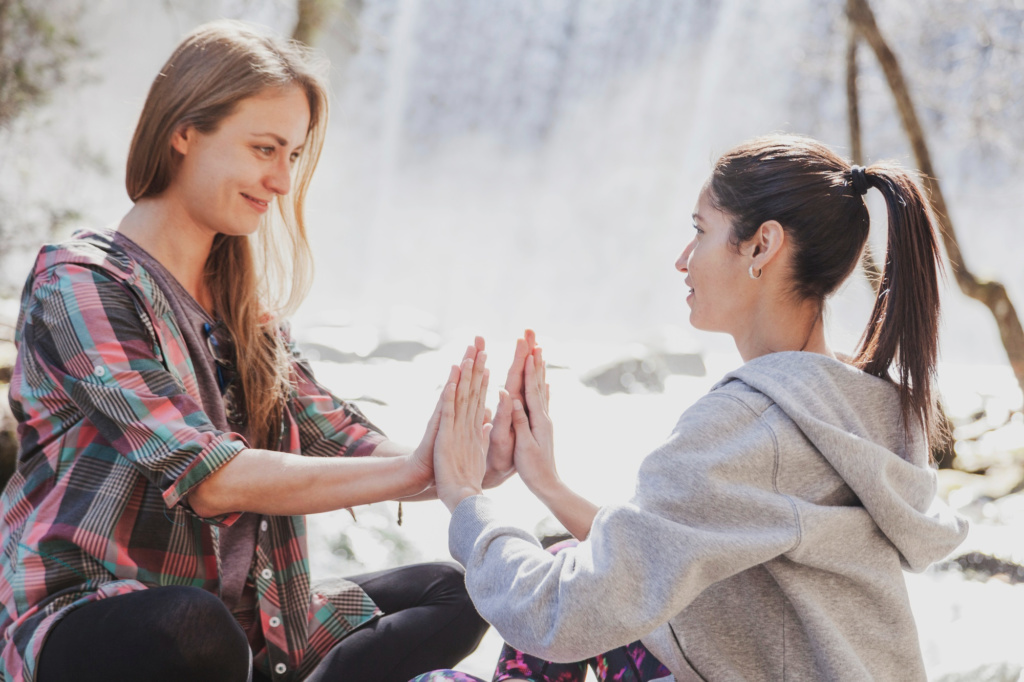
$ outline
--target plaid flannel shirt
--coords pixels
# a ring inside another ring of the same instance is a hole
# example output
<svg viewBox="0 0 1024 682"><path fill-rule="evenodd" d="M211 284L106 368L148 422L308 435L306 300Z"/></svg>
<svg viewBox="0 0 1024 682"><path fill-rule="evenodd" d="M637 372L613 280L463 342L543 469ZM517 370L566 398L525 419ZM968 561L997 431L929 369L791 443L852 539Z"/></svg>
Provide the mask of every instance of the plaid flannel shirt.
<svg viewBox="0 0 1024 682"><path fill-rule="evenodd" d="M200 518L188 506L188 492L248 445L239 434L216 431L202 410L192 362L171 309L152 277L102 233L82 232L66 242L43 247L24 289L16 341L19 351L10 390L10 403L19 422L20 449L17 469L0 498L0 542L4 551L0 579L0 631L5 635L0 670L6 680L32 681L45 635L68 611L92 600L162 585L191 585L219 594L218 526L233 524L237 513L213 519ZM311 592L305 517L267 516L261 522L252 574L258 596L258 615L266 643L253 662L276 680L303 679L340 639L381 612L357 585L333 580L330 593ZM384 439L362 415L318 384L293 347L293 373L280 450L310 456L367 456Z"/></svg>

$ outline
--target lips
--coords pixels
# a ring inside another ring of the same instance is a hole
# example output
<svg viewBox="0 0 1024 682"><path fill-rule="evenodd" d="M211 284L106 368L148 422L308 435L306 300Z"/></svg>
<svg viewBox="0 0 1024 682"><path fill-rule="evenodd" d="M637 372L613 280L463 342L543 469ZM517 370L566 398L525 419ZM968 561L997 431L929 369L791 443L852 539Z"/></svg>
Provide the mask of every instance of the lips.
<svg viewBox="0 0 1024 682"><path fill-rule="evenodd" d="M257 212L262 213L266 212L269 207L269 201L260 200L245 193L241 193L246 200Z"/></svg>

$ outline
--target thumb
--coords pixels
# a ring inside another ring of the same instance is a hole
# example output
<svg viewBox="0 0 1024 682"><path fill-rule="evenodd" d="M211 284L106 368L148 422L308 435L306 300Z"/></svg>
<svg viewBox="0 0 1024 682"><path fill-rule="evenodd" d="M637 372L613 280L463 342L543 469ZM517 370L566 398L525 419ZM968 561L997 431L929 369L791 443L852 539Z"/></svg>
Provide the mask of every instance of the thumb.
<svg viewBox="0 0 1024 682"><path fill-rule="evenodd" d="M524 409L523 404L517 397L513 401L512 423L516 434L517 441L523 439L525 443L527 439L532 440L532 432L531 434L529 419Z"/></svg>
<svg viewBox="0 0 1024 682"><path fill-rule="evenodd" d="M499 434L512 430L512 419L509 393L503 389L499 389L499 398L497 408L492 420L493 427Z"/></svg>

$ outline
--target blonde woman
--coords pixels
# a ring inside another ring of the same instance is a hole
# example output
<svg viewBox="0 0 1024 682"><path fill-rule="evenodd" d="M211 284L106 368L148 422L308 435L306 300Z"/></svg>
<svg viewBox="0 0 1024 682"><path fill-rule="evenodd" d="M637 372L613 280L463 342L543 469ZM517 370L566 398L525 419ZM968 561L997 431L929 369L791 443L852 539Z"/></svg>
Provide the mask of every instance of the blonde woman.
<svg viewBox="0 0 1024 682"><path fill-rule="evenodd" d="M303 515L384 500L431 496L437 411L416 450L395 446L356 410L319 385L291 342L281 320L307 293L311 261L302 204L323 143L328 96L314 63L300 47L229 21L200 26L179 45L151 86L129 152L126 187L134 205L114 231L80 232L68 241L42 248L24 290L18 333L19 352L10 394L22 442L16 471L3 494L0 533L4 554L0 587L0 629L5 636L0 669L5 680L84 681L406 680L426 670L453 664L475 648L486 627L466 596L461 568L443 563L404 567L311 589ZM495 439L496 459L511 459L507 408Z"/></svg>

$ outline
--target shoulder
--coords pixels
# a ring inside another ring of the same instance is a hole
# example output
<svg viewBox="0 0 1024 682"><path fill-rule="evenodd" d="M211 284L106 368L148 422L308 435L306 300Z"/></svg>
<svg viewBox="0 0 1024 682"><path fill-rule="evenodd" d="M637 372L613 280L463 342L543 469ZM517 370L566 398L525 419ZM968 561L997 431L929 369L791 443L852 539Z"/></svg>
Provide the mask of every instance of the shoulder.
<svg viewBox="0 0 1024 682"><path fill-rule="evenodd" d="M23 297L38 296L37 289L55 289L75 297L93 295L100 289L102 298L125 296L142 303L144 308L155 317L162 318L172 316L170 305L156 281L144 267L119 245L113 231L105 230L79 230L66 240L42 246L25 286Z"/></svg>
<svg viewBox="0 0 1024 682"><path fill-rule="evenodd" d="M111 279L122 281L132 281L138 278L140 269L138 263L116 244L112 232L81 230L76 232L68 239L41 247L32 271L33 278L39 278L55 271L78 271L84 268L105 273Z"/></svg>
<svg viewBox="0 0 1024 682"><path fill-rule="evenodd" d="M641 479L651 481L685 478L687 487L705 485L710 481L734 478L737 471L743 470L743 477L770 477L774 469L778 450L777 438L764 416L772 401L739 381L717 387L702 397L681 415L668 438L646 458L641 468Z"/></svg>

